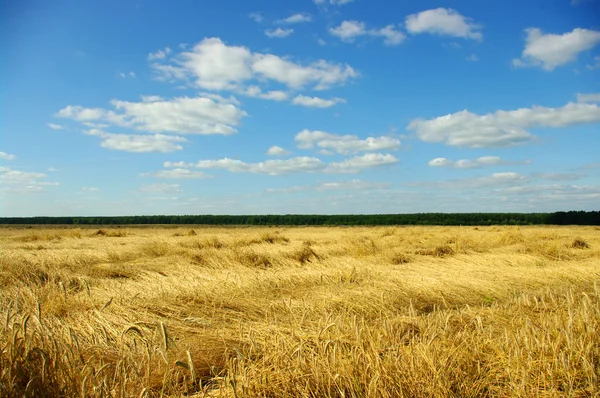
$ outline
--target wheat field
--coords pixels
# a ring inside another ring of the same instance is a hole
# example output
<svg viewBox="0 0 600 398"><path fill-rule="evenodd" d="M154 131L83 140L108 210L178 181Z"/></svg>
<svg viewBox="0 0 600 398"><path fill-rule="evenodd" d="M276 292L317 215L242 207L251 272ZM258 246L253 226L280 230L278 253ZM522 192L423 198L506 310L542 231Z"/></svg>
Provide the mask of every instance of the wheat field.
<svg viewBox="0 0 600 398"><path fill-rule="evenodd" d="M152 397L156 396L233 397L600 397L600 227L339 227L253 228L163 227L91 228L7 228L0 228L0 396Z"/></svg>

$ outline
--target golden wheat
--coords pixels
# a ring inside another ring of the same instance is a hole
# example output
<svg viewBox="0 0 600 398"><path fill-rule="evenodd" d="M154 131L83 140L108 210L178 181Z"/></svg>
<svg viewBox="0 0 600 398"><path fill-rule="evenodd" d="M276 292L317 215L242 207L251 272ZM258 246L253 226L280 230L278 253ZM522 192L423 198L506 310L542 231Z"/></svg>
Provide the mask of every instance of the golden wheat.
<svg viewBox="0 0 600 398"><path fill-rule="evenodd" d="M507 227L205 228L4 228L0 229L0 396L77 396L338 397L557 396L583 397L600 396L600 233L596 227Z"/></svg>

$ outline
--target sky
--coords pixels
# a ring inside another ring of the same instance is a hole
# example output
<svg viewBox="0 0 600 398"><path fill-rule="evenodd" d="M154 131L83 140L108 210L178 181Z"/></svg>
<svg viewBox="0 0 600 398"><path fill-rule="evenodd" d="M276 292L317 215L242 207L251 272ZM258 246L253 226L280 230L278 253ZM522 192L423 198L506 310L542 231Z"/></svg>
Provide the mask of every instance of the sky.
<svg viewBox="0 0 600 398"><path fill-rule="evenodd" d="M372 0L175 0L33 0L0 2L0 216L64 216L179 214L308 214L454 212L542 212L600 209L600 0L448 0L396 1Z"/></svg>

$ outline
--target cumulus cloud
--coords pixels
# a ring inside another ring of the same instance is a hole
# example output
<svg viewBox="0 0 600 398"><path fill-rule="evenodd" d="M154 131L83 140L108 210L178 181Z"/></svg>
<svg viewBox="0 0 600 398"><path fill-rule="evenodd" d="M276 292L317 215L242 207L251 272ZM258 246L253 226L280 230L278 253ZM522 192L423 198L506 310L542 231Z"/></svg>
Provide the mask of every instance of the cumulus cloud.
<svg viewBox="0 0 600 398"><path fill-rule="evenodd" d="M186 97L180 97L169 100L164 100L157 96L144 97L143 102L134 102L115 100L110 101L116 111L70 105L60 110L56 116L83 122L102 122L123 127L129 127L154 133L207 134L218 134L227 135L237 133L235 126L239 124L242 117L248 115L230 101L218 96L211 98L205 96L192 98Z"/></svg>
<svg viewBox="0 0 600 398"><path fill-rule="evenodd" d="M579 124L594 123L600 121L600 108L597 104L575 103L569 103L561 108L552 108L537 106L509 111L500 110L494 113L483 115L474 114L467 110L427 120L423 119L412 120L407 129L411 131L415 131L420 139L426 142L441 143L451 146L474 148L508 147L526 143L532 141L535 137L525 129L537 127L550 127L559 128Z"/></svg>
<svg viewBox="0 0 600 398"><path fill-rule="evenodd" d="M577 102L580 103L600 103L600 93L592 93L584 94L578 93L577 96Z"/></svg>
<svg viewBox="0 0 600 398"><path fill-rule="evenodd" d="M249 97L256 98L271 100L276 101L284 101L288 99L288 94L284 91L279 90L275 90L264 92L262 90L259 86L252 85L240 92L240 93Z"/></svg>
<svg viewBox="0 0 600 398"><path fill-rule="evenodd" d="M165 162L164 167L178 167L176 170L188 170L180 167L207 169L220 169L235 173L251 173L273 175L271 176L298 173L315 173L317 172L337 174L342 173L356 173L366 169L398 163L400 161L392 155L386 154L365 154L367 155L353 157L339 162L333 162L328 164L315 157L309 157L305 156L283 159L268 160L255 163L250 163L235 159L225 158L214 160L201 160L194 164L187 164L184 162Z"/></svg>
<svg viewBox="0 0 600 398"><path fill-rule="evenodd" d="M277 28L275 29L268 29L264 31L265 35L270 38L284 38L290 36L294 31L293 29L289 28L290 29Z"/></svg>
<svg viewBox="0 0 600 398"><path fill-rule="evenodd" d="M387 183L375 182L359 180L355 180L332 182L321 182L316 185L293 186L285 188L270 188L265 191L272 193L290 193L306 191L316 191L320 192L335 191L369 191L389 188L391 185Z"/></svg>
<svg viewBox="0 0 600 398"><path fill-rule="evenodd" d="M481 32L482 26L476 23L471 19L464 16L455 10L448 8L438 8L424 11L419 13L408 15L405 20L406 28L409 33L414 34L426 33L447 36L478 40L482 40L483 37Z"/></svg>
<svg viewBox="0 0 600 398"><path fill-rule="evenodd" d="M170 194L183 192L179 184L159 183L154 183L152 184L147 184L143 185L139 188L139 192L143 193L154 194Z"/></svg>
<svg viewBox="0 0 600 398"><path fill-rule="evenodd" d="M555 181L571 181L579 179L585 176L585 174L577 173L550 173L546 172L544 173L533 173L531 176L536 178Z"/></svg>
<svg viewBox="0 0 600 398"><path fill-rule="evenodd" d="M96 187L82 187L81 190L85 192L96 192L100 191L100 189Z"/></svg>
<svg viewBox="0 0 600 398"><path fill-rule="evenodd" d="M297 157L283 160L271 160L255 163L248 163L238 160L226 158L215 160L202 160L195 164L195 167L203 169L222 169L236 173L254 173L272 175L277 175L307 172L315 172L325 169L325 164L320 160L313 157Z"/></svg>
<svg viewBox="0 0 600 398"><path fill-rule="evenodd" d="M62 130L65 128L62 125L58 124L51 123L47 123L47 125L50 129L55 130Z"/></svg>
<svg viewBox="0 0 600 398"><path fill-rule="evenodd" d="M293 104L308 107L328 108L333 106L339 103L344 103L347 101L341 98L325 99L318 97L313 97L301 95L297 95L292 101Z"/></svg>
<svg viewBox="0 0 600 398"><path fill-rule="evenodd" d="M347 21L343 21L338 27L330 28L329 30L330 34L337 37L344 42L354 42L359 37L363 36L380 37L384 39L384 44L389 45L398 45L405 39L405 35L397 29L394 23L385 27L377 29L367 29L365 23L363 22L352 20Z"/></svg>
<svg viewBox="0 0 600 398"><path fill-rule="evenodd" d="M142 102L155 102L164 101L164 98L160 96L156 95L143 95L141 96Z"/></svg>
<svg viewBox="0 0 600 398"><path fill-rule="evenodd" d="M128 77L136 79L135 78L137 77L135 73L132 71L131 71L127 73L121 72L120 71L119 76L122 78L126 78Z"/></svg>
<svg viewBox="0 0 600 398"><path fill-rule="evenodd" d="M314 3L318 5L323 5L328 4L336 6L339 6L347 4L352 2L355 0L314 0Z"/></svg>
<svg viewBox="0 0 600 398"><path fill-rule="evenodd" d="M278 21L279 23L288 24L294 24L310 22L312 21L312 17L310 14L302 13L297 13Z"/></svg>
<svg viewBox="0 0 600 398"><path fill-rule="evenodd" d="M468 169L499 165L522 165L532 163L529 160L517 162L511 161L506 161L496 156L485 156L472 160L464 159L455 161L445 158L435 158L428 162L428 165L434 167L443 167L461 169Z"/></svg>
<svg viewBox="0 0 600 398"><path fill-rule="evenodd" d="M382 37L384 40L384 44L390 46L397 45L402 43L406 37L406 35L397 29L394 24L391 24L379 29L373 29L368 31L368 34L375 37Z"/></svg>
<svg viewBox="0 0 600 398"><path fill-rule="evenodd" d="M342 154L354 154L360 152L364 152L390 150L395 150L399 149L401 144L399 140L394 138L384 136L378 137L369 137L365 139L361 139L355 135L341 135L319 131L311 131L306 129L295 135L295 141L298 147L302 149L311 149L316 146L322 149L329 150Z"/></svg>
<svg viewBox="0 0 600 398"><path fill-rule="evenodd" d="M117 134L108 133L97 129L91 129L84 132L87 135L100 137L102 140L100 144L103 148L137 153L154 152L169 153L174 151L184 149L180 144L188 141L182 137L161 134L145 135Z"/></svg>
<svg viewBox="0 0 600 398"><path fill-rule="evenodd" d="M16 156L12 154L0 151L0 159L7 160L12 160L16 159Z"/></svg>
<svg viewBox="0 0 600 398"><path fill-rule="evenodd" d="M300 89L310 85L316 90L324 90L336 85L344 84L348 80L358 76L358 74L351 66L335 64L322 60L316 61L308 65L300 65L271 54L259 54L255 56L252 67L254 72L259 76L270 79L294 89Z"/></svg>
<svg viewBox="0 0 600 398"><path fill-rule="evenodd" d="M260 23L264 21L264 19L263 15L259 12L253 12L249 14L248 13L248 17L257 23Z"/></svg>
<svg viewBox="0 0 600 398"><path fill-rule="evenodd" d="M159 50L153 53L149 53L147 57L149 61L165 59L172 51L169 47L164 48L166 49Z"/></svg>
<svg viewBox="0 0 600 398"><path fill-rule="evenodd" d="M273 54L253 53L248 48L241 46L230 46L226 44L219 38L206 38L194 46L191 50L180 53L171 64L153 63L152 67L161 78L169 80L177 80L192 81L195 86L209 90L222 90L243 91L247 83L253 81L259 81L265 84L272 83L279 83L293 89L311 88L321 90L345 83L349 80L358 76L357 72L348 65L332 63L324 60L319 60L306 64L296 63L287 58L283 58Z"/></svg>
<svg viewBox="0 0 600 398"><path fill-rule="evenodd" d="M494 173L488 176L468 178L447 180L443 181L423 182L415 182L404 184L408 186L419 187L432 187L448 189L461 189L510 186L521 185L528 183L530 181L529 177L520 174L515 172L500 172L498 173Z"/></svg>
<svg viewBox="0 0 600 398"><path fill-rule="evenodd" d="M600 31L576 28L573 31L562 34L543 34L541 30L537 28L529 28L525 30L527 35L525 42L525 49L523 50L521 58L512 60L515 67L540 67L547 71L551 71L560 66L575 61L580 53L588 50L596 46L600 41Z"/></svg>
<svg viewBox="0 0 600 398"><path fill-rule="evenodd" d="M142 177L152 177L162 179L202 179L211 178L211 176L199 171L193 171L188 169L178 168L167 170L161 170L156 172L146 173L141 174Z"/></svg>
<svg viewBox="0 0 600 398"><path fill-rule="evenodd" d="M362 22L350 20L351 21L343 21L339 26L334 28L330 28L329 31L332 35L338 37L343 41L350 42L354 41L357 37L362 36L366 34L366 23Z"/></svg>
<svg viewBox="0 0 600 398"><path fill-rule="evenodd" d="M45 190L45 187L52 186L59 186L58 182L45 181L48 175L42 173L21 171L6 167L0 167L0 192L13 193L30 193L41 192Z"/></svg>
<svg viewBox="0 0 600 398"><path fill-rule="evenodd" d="M401 160L390 154L369 153L361 156L358 156L344 160L340 162L334 162L329 164L325 171L329 173L356 173L365 169L394 164L398 163Z"/></svg>
<svg viewBox="0 0 600 398"><path fill-rule="evenodd" d="M595 58L594 56L594 62L595 63L586 65L586 67L588 70L592 70L599 69L600 67L600 56L596 56Z"/></svg>
<svg viewBox="0 0 600 398"><path fill-rule="evenodd" d="M600 186L583 186L560 184L545 184L541 185L512 186L497 188L496 193L500 195L508 195L521 196L520 200L526 199L530 202L542 204L550 203L557 204L565 204L567 209L572 209L574 204L579 204L579 202L596 203L600 200Z"/></svg>
<svg viewBox="0 0 600 398"><path fill-rule="evenodd" d="M267 155L272 156L286 156L290 154L291 152L282 148L278 146L273 146L269 148L267 152Z"/></svg>

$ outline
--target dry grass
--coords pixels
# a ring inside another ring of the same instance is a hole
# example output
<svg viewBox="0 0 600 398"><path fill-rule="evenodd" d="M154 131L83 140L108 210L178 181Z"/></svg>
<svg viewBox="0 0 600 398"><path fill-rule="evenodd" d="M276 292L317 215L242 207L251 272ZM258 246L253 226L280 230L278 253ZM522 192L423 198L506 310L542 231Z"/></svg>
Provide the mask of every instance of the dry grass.
<svg viewBox="0 0 600 398"><path fill-rule="evenodd" d="M412 227L384 228L226 228L0 229L0 396L61 396L328 397L526 397L549 396L600 397L600 232L594 227L553 228L545 227Z"/></svg>

